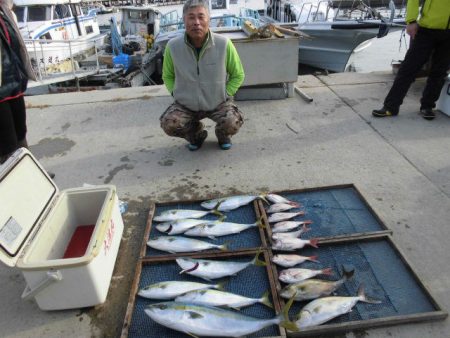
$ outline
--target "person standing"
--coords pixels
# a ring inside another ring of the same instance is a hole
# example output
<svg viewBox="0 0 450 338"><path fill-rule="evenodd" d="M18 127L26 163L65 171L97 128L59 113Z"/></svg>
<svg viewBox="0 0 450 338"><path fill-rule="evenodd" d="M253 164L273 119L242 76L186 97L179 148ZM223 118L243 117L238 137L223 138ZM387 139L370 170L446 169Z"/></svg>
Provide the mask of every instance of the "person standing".
<svg viewBox="0 0 450 338"><path fill-rule="evenodd" d="M376 117L388 117L398 115L400 106L417 74L431 57L431 65L428 77L420 102L420 113L424 119L431 120L435 118L435 113L433 109L442 89L447 73L450 68L450 0L424 0L419 12L419 0L407 0L406 31L411 38L411 44L399 69L392 86L384 101L382 109L373 110L372 115Z"/></svg>
<svg viewBox="0 0 450 338"><path fill-rule="evenodd" d="M11 10L12 4L12 0L0 0L0 164L6 161L11 154L20 147L24 147L28 148L26 137L27 128L26 123L26 110L24 98L24 93L27 87L28 79L36 80L25 45L16 23L14 14Z"/></svg>
<svg viewBox="0 0 450 338"><path fill-rule="evenodd" d="M210 18L208 0L187 0L183 7L183 18L186 33L169 41L164 51L163 73L162 77L165 85L174 98L175 102L169 106L160 118L161 126L165 133L171 136L183 138L188 141L188 149L194 151L200 148L207 137L207 133L201 120L205 118L209 118L216 122L215 132L220 148L226 151L232 147L231 136L237 133L243 123L243 115L233 101L233 97L244 80L245 74L238 54L231 40L221 35L213 33L209 28Z"/></svg>

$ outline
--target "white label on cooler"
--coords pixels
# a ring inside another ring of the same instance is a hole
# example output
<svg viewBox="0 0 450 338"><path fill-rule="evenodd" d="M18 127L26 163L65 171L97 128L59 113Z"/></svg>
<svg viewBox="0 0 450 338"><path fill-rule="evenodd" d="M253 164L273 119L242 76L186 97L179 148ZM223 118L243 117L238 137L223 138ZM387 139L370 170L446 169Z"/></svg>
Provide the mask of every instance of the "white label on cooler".
<svg viewBox="0 0 450 338"><path fill-rule="evenodd" d="M10 217L0 230L0 242L10 245L17 239L22 231L22 226L12 217Z"/></svg>

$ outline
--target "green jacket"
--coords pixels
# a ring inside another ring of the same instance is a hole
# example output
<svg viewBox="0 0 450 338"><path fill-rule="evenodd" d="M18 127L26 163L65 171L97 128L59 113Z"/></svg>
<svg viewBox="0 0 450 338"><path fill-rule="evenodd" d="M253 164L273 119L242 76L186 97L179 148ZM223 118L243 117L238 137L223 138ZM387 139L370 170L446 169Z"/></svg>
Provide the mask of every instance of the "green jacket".
<svg viewBox="0 0 450 338"><path fill-rule="evenodd" d="M196 50L187 40L186 36L175 38L169 42L165 49L163 67L163 73L162 77L168 91L174 95L175 100L185 101L189 95L212 95L216 97L217 93L214 94L214 88L207 88L201 89L202 85L211 86L213 81L223 81L223 95L233 96L237 92L245 77L244 70L237 52L232 42L219 34L216 34L210 31L207 39L198 56ZM212 69L211 66L215 61L222 60L223 64L223 68L219 69ZM206 98L200 99L211 103L218 100L216 98ZM176 77L176 74L187 78L182 79ZM185 88L175 88L177 84ZM200 110L206 107L199 107ZM174 50L177 50L176 54L174 54ZM223 76L218 74L223 72ZM211 104L207 104L210 109ZM210 81L207 77L211 77ZM187 85L190 81L191 85Z"/></svg>
<svg viewBox="0 0 450 338"><path fill-rule="evenodd" d="M433 29L450 29L450 0L424 0L423 7L419 14L419 0L408 0L407 5L407 9L406 22L409 23L416 21L418 22L419 26L426 28Z"/></svg>

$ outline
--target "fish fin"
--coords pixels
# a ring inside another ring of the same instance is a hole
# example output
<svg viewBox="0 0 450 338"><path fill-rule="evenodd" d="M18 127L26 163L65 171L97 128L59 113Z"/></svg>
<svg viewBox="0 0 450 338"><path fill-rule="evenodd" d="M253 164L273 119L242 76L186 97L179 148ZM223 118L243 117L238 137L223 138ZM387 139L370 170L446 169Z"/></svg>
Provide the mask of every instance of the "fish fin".
<svg viewBox="0 0 450 338"><path fill-rule="evenodd" d="M256 266L266 266L266 262L262 260L259 259L260 254L262 253L262 249L260 248L259 247L257 254L256 252L255 258L254 258L252 263Z"/></svg>
<svg viewBox="0 0 450 338"><path fill-rule="evenodd" d="M309 260L316 263L321 263L317 260L318 256L317 256L309 256Z"/></svg>
<svg viewBox="0 0 450 338"><path fill-rule="evenodd" d="M303 222L304 225L309 225L313 223L312 220L306 220L304 221Z"/></svg>
<svg viewBox="0 0 450 338"><path fill-rule="evenodd" d="M300 208L302 205L300 203L293 201L289 201L285 204L288 204L295 208Z"/></svg>
<svg viewBox="0 0 450 338"><path fill-rule="evenodd" d="M280 316L280 321L281 319L280 325L290 331L294 331L295 332L299 331L299 329L295 322L290 321L289 318L289 311L294 301L295 296L294 298L293 296L285 305Z"/></svg>
<svg viewBox="0 0 450 338"><path fill-rule="evenodd" d="M266 197L267 195L268 194L264 194L257 197L262 200L268 205L270 205L270 204Z"/></svg>
<svg viewBox="0 0 450 338"><path fill-rule="evenodd" d="M178 273L181 274L191 272L195 270L199 267L199 264L200 263L196 262L193 267L186 269L183 270Z"/></svg>
<svg viewBox="0 0 450 338"><path fill-rule="evenodd" d="M216 205L211 211L211 213L215 215L221 217L219 218L225 217L219 210L219 208L223 201L219 201Z"/></svg>
<svg viewBox="0 0 450 338"><path fill-rule="evenodd" d="M348 271L343 267L342 266L343 272L343 276L344 280L348 280L352 278L354 274L354 269L348 270Z"/></svg>
<svg viewBox="0 0 450 338"><path fill-rule="evenodd" d="M310 239L309 241L309 245L315 248L318 248L318 241L319 243L318 239Z"/></svg>
<svg viewBox="0 0 450 338"><path fill-rule="evenodd" d="M214 236L209 236L207 237L213 240L216 240L216 237Z"/></svg>
<svg viewBox="0 0 450 338"><path fill-rule="evenodd" d="M364 284L361 284L358 289L358 296L362 302L373 304L379 304L383 302L381 301L376 299L372 299L372 298L366 296L364 288Z"/></svg>
<svg viewBox="0 0 450 338"><path fill-rule="evenodd" d="M222 214L217 221L219 222L223 222L226 218L226 216Z"/></svg>
<svg viewBox="0 0 450 338"><path fill-rule="evenodd" d="M238 311L242 310L241 309L240 307L229 307L232 309Z"/></svg>
<svg viewBox="0 0 450 338"><path fill-rule="evenodd" d="M269 298L270 292L268 289L263 295L260 301L261 303L261 304L265 305L270 308L273 309L273 306Z"/></svg>
<svg viewBox="0 0 450 338"><path fill-rule="evenodd" d="M222 251L227 251L228 249L228 245L229 247L230 242L225 242L224 244L219 246L219 249Z"/></svg>
<svg viewBox="0 0 450 338"><path fill-rule="evenodd" d="M193 319L197 319L205 317L203 315L195 311L186 311L187 314L189 314L189 318Z"/></svg>
<svg viewBox="0 0 450 338"><path fill-rule="evenodd" d="M199 338L199 337L189 332L183 332L186 334L194 338Z"/></svg>
<svg viewBox="0 0 450 338"><path fill-rule="evenodd" d="M224 290L224 287L226 283L224 280L223 282L221 282L217 284L216 285L216 289L219 290Z"/></svg>
<svg viewBox="0 0 450 338"><path fill-rule="evenodd" d="M332 268L325 268L324 270L323 268L321 273L325 275L332 275L333 273L333 272Z"/></svg>

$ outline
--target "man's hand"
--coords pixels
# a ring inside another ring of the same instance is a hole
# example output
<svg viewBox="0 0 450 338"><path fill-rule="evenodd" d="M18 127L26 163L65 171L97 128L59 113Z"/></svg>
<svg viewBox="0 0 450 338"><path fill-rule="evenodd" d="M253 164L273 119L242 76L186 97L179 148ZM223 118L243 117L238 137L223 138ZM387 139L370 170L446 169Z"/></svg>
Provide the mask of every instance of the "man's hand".
<svg viewBox="0 0 450 338"><path fill-rule="evenodd" d="M415 23L411 23L407 24L406 28L406 32L413 40L417 32L419 27L417 23L418 22L413 22Z"/></svg>

